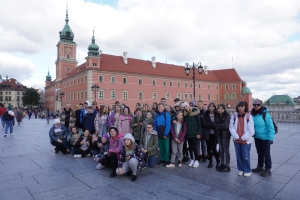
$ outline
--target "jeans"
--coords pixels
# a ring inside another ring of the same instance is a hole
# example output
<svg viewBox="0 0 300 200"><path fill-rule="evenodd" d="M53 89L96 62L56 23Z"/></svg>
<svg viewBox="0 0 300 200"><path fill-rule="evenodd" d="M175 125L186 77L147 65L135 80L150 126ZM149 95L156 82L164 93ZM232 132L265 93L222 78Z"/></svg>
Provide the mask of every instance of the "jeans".
<svg viewBox="0 0 300 200"><path fill-rule="evenodd" d="M226 167L229 167L230 161L230 155L229 151L230 143L230 138L232 137L228 137L218 136L218 140L220 152L221 164L226 165Z"/></svg>
<svg viewBox="0 0 300 200"><path fill-rule="evenodd" d="M2 126L4 127L6 123L2 116L0 116Z"/></svg>
<svg viewBox="0 0 300 200"><path fill-rule="evenodd" d="M153 168L155 165L156 160L156 156L152 156L148 157L148 153L143 153L143 164L144 166L147 162L147 164L149 168Z"/></svg>
<svg viewBox="0 0 300 200"><path fill-rule="evenodd" d="M47 122L48 124L49 122L49 117L46 118Z"/></svg>
<svg viewBox="0 0 300 200"><path fill-rule="evenodd" d="M234 142L235 149L237 161L237 167L239 171L242 171L246 173L250 173L252 170L251 171L250 156L251 144L242 144Z"/></svg>
<svg viewBox="0 0 300 200"><path fill-rule="evenodd" d="M8 132L8 128L10 128L10 134L14 133L13 132L13 120L4 121L6 122L5 130L5 134L9 133Z"/></svg>
<svg viewBox="0 0 300 200"><path fill-rule="evenodd" d="M99 135L97 136L101 137L105 134L107 134L107 129L106 124L102 124Z"/></svg>
<svg viewBox="0 0 300 200"><path fill-rule="evenodd" d="M270 152L270 142L267 140L263 140L255 138L255 145L257 150L258 158L258 166L262 166L261 167L265 166L265 168L270 169L271 169L272 165L271 157Z"/></svg>
<svg viewBox="0 0 300 200"><path fill-rule="evenodd" d="M175 163L176 155L178 152L178 161L180 161L181 162L183 158L183 142L177 143L176 141L172 139L172 149L171 162L174 163Z"/></svg>
<svg viewBox="0 0 300 200"><path fill-rule="evenodd" d="M169 161L170 151L170 143L169 138L158 138L159 143L159 147L161 158L159 158L163 161L167 162Z"/></svg>
<svg viewBox="0 0 300 200"><path fill-rule="evenodd" d="M62 143L65 149L68 150L69 149L70 151L73 145L69 142L67 140L63 140L63 142Z"/></svg>
<svg viewBox="0 0 300 200"><path fill-rule="evenodd" d="M121 175L129 171L133 171L132 172L133 175L137 175L137 171L138 161L136 158L132 158L128 161L123 162L122 167L122 174L119 174L118 169L116 169L116 174Z"/></svg>

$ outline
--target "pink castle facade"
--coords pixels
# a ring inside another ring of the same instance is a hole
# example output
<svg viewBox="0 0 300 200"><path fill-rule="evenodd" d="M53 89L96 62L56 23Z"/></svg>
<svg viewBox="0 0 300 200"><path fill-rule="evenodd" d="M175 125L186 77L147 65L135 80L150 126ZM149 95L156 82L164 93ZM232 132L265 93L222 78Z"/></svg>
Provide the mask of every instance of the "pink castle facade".
<svg viewBox="0 0 300 200"><path fill-rule="evenodd" d="M131 58L127 57L127 52L123 52L123 56L117 56L105 54L100 54L98 45L96 45L94 36L92 36L92 42L88 48L89 50L86 58L86 62L78 66L76 60L76 43L73 41L74 35L68 24L68 13L67 11L65 28L60 32L60 40L57 45L56 75L56 79L52 82L50 74L46 77L45 96L45 104L46 108L59 110L63 107L65 103L70 103L73 108L77 105L87 100L91 102L96 101L97 105L105 105L114 104L117 100L133 108L138 101L140 104L158 102L162 98L166 98L166 103L173 105L173 99L178 98L184 101L190 101L194 99L193 94L193 86L192 73L187 77L185 73L184 67L175 65L156 62L154 57L149 61ZM222 70L209 70L201 74L196 73L195 92L195 100L201 100L207 104L211 102L229 104L233 107L239 100L245 100L251 103L252 97L251 93L242 94L242 89L245 85L235 69L226 69ZM98 83L99 89L96 93L92 92L91 86ZM64 96L59 95L63 92Z"/></svg>

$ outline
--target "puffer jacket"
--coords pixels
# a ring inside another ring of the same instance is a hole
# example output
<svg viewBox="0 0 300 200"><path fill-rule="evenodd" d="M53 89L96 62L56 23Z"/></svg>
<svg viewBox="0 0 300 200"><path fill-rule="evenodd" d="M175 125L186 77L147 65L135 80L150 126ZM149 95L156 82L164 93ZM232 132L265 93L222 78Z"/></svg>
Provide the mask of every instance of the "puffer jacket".
<svg viewBox="0 0 300 200"><path fill-rule="evenodd" d="M186 138L196 138L198 134L199 135L202 135L203 130L199 114L200 113L199 109L190 107L189 111L185 111L184 109L184 120L186 124Z"/></svg>
<svg viewBox="0 0 300 200"><path fill-rule="evenodd" d="M252 109L251 114L253 118L254 124L254 132L255 130L254 138L260 139L263 140L267 140L274 141L275 131L272 119L270 114L269 113L267 108L262 106L260 110L257 112L256 113L254 109ZM264 112L266 113L265 120L264 122L263 116L262 116Z"/></svg>
<svg viewBox="0 0 300 200"><path fill-rule="evenodd" d="M57 143L58 139L64 140L67 139L67 133L66 129L62 124L60 127L56 127L54 124L50 129L49 132L50 142L56 141ZM59 129L62 131L55 132L55 129Z"/></svg>
<svg viewBox="0 0 300 200"><path fill-rule="evenodd" d="M148 153L147 151L148 157L155 156L157 155L158 149L158 135L156 131L154 129L150 135L150 137L147 144L147 147L145 147L146 143L146 140L148 136L148 134L146 131L143 135L142 133L142 137L140 143L140 148L144 148L147 149Z"/></svg>
<svg viewBox="0 0 300 200"><path fill-rule="evenodd" d="M224 112L221 117L219 113L217 113L214 120L215 132L216 130L216 135L221 137L231 137L231 135L229 131L230 117L229 113L225 112Z"/></svg>

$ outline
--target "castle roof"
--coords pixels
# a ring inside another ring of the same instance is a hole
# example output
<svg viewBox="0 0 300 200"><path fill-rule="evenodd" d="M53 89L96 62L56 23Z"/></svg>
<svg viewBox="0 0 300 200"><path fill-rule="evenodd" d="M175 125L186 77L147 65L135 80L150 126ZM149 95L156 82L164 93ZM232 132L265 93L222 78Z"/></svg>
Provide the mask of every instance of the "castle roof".
<svg viewBox="0 0 300 200"><path fill-rule="evenodd" d="M289 106L294 106L299 105L288 95L274 95L268 99L265 103L266 105L277 104L283 104Z"/></svg>

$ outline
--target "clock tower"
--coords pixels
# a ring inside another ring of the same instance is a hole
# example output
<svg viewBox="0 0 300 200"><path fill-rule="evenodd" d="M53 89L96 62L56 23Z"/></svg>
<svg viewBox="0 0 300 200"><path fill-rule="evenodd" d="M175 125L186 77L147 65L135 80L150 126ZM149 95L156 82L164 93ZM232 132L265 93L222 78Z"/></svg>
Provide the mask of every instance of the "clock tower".
<svg viewBox="0 0 300 200"><path fill-rule="evenodd" d="M74 34L70 27L68 23L69 22L68 15L68 8L67 6L66 13L65 25L63 29L63 30L59 32L60 40L56 46L57 46L57 59L55 63L56 65L56 81L59 81L68 76L69 71L70 72L77 67L76 54L76 48L77 44L73 41L74 35Z"/></svg>

